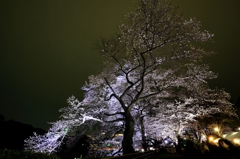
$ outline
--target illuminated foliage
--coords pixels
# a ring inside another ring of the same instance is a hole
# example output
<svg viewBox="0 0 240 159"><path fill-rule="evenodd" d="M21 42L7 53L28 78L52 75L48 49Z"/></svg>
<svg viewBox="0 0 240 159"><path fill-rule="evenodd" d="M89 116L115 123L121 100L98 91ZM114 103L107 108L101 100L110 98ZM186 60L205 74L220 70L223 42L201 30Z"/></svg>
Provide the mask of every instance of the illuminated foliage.
<svg viewBox="0 0 240 159"><path fill-rule="evenodd" d="M28 138L24 141L25 143L25 150L28 150L36 152L47 153L52 154L50 153L56 152L56 151L60 146L61 145L63 140L69 131L74 127L80 126L84 123L89 120L94 120L100 122L102 121L96 118L95 118L90 115L88 115L87 111L82 108L81 107L78 100L74 97L70 97L68 100L69 107L63 108L59 111L63 113L60 120L56 122L52 123L52 126L45 135L38 135L35 133L33 134L35 135Z"/></svg>
<svg viewBox="0 0 240 159"><path fill-rule="evenodd" d="M102 123L99 124L99 131L94 134L95 139L104 140L114 139L114 135L123 131L123 138L120 140L122 149L124 154L131 153L134 151L133 140L142 140L146 129L151 135L161 129L167 132L167 128L172 127L174 128L173 132L179 129L179 124L185 123L202 114L223 111L231 107L228 102L224 105L225 100L206 87L208 79L216 78L216 75L210 71L208 65L202 64L201 61L203 57L212 53L194 45L196 44L208 41L214 36L206 31L200 31L200 22L193 18L185 20L179 12L177 7L168 2L161 0L139 0L139 4L135 11L126 16L126 22L120 26L120 33L109 39L102 39L96 47L105 58L105 67L99 74L90 76L88 81L82 88L85 92L84 99L80 102L73 97L69 99L69 107L61 109L63 121L68 123L67 125L71 127L76 126L93 124L85 121L91 119L96 120L101 119Z"/></svg>
<svg viewBox="0 0 240 159"><path fill-rule="evenodd" d="M149 101L151 106L157 105L163 100L172 96L173 90L183 87L190 90L198 85L202 83L206 83L206 79L216 78L215 74L208 70L208 66L199 64L202 57L211 53L207 52L200 48L194 46L195 43L208 41L213 35L205 31L200 31L200 22L195 19L184 20L178 12L178 8L164 1L152 0L141 0L137 9L126 16L126 22L120 28L120 34L110 39L102 39L100 43L97 47L106 58L105 69L98 75L89 77L89 82L84 88L86 95L83 103L97 109L101 112L105 122L114 122L118 125L124 125L124 135L122 143L123 153L129 153L133 152L133 136L135 129L134 117L135 110L140 110L141 106L144 101ZM167 109L164 104L161 109Z"/></svg>
<svg viewBox="0 0 240 159"><path fill-rule="evenodd" d="M48 134L41 135L37 135L35 132L34 135L25 140L25 149L28 150L36 152L47 153L51 154L53 152L59 147L66 134L67 134L68 128L66 124L60 121L54 123L47 133Z"/></svg>

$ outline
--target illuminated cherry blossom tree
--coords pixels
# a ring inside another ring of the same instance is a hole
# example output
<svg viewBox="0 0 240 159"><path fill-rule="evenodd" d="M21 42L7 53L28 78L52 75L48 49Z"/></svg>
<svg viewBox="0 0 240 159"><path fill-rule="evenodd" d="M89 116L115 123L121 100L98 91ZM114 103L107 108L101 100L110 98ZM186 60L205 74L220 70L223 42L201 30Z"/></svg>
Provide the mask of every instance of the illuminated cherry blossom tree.
<svg viewBox="0 0 240 159"><path fill-rule="evenodd" d="M224 114L230 117L235 116L235 111L232 106L230 102L230 95L223 90L215 89L213 90L207 87L207 83L203 82L198 82L198 85L193 79L193 83L190 88L182 87L172 90L170 95L166 96L158 99L157 103L150 100L143 101L138 107L133 108L135 116L136 132L137 130L142 137L133 137L139 139L137 140L142 140L143 147L146 149L146 140L150 138L154 139L154 140L160 137L164 138L168 136L175 140L177 135L182 133L183 129L190 128L191 123L197 124L200 117L206 116L210 117L219 113ZM198 140L201 134L202 133L198 132Z"/></svg>
<svg viewBox="0 0 240 159"><path fill-rule="evenodd" d="M105 68L99 75L91 76L88 83L84 87L86 94L82 104L87 105L98 111L101 115L105 122L114 122L118 125L124 125L122 146L124 155L125 154L134 152L133 145L134 124L133 111L133 107L138 107L143 100L152 100L152 104L159 102L157 101L170 95L171 91L179 87L184 87L189 88L193 85L216 77L210 70L209 72L207 65L198 65L203 56L210 54L202 49L194 46L195 42L207 42L213 35L205 31L200 31L200 22L195 19L184 20L178 12L178 8L165 1L151 0L140 0L138 7L135 11L126 16L126 22L120 28L120 34L110 39L102 39L97 47L105 57Z"/></svg>
<svg viewBox="0 0 240 159"><path fill-rule="evenodd" d="M34 132L34 136L31 136L24 141L25 143L25 150L33 151L35 152L48 153L50 154L57 151L57 150L61 145L65 137L73 127L78 127L90 120L101 122L101 120L97 118L95 118L91 115L91 112L87 112L87 109L83 108L78 100L73 96L67 100L69 105L70 106L60 109L60 112L63 112L61 116L61 120L58 121L50 124L53 126L49 129L47 133L43 135L39 135L35 133Z"/></svg>
<svg viewBox="0 0 240 159"><path fill-rule="evenodd" d="M152 107L151 111L153 112L152 115L144 115L144 127L148 134L152 136L156 136L155 135L163 137L169 136L175 138L177 134L180 134L184 127L188 128L190 124L194 122L195 124L198 122L197 118L205 116L212 116L216 114L221 113L230 116L235 116L235 112L233 108L231 103L229 102L230 98L229 94L222 90L213 90L205 88L203 92L198 92L197 96L195 96L198 90L189 94L183 94L174 99L174 102L168 103L163 106ZM205 87L202 85L201 89Z"/></svg>
<svg viewBox="0 0 240 159"><path fill-rule="evenodd" d="M68 101L70 106L60 110L62 113L62 122L66 122L69 129L75 126L94 124L88 122L89 120L98 121L102 121L99 125L98 138L103 134L109 138L120 132L123 132L122 146L123 154L134 153L133 139L142 138L146 130L152 134L162 127L165 131L169 126L179 126L179 122L173 122L177 120L181 123L189 120L193 120L195 116L205 113L208 107L204 108L206 103L216 103L221 98L214 98L214 93L210 95L212 98L206 96L208 91L204 88L201 92L202 85L207 85L207 80L216 78L216 75L210 71L208 65L202 64L202 58L212 53L194 45L197 43L201 43L209 41L214 36L206 30L202 31L200 22L193 18L187 20L183 19L182 15L178 12L178 8L171 3L163 0L139 0L138 6L134 12L130 13L126 16L126 22L120 26L120 33L113 37L108 39L101 39L96 47L104 57L104 68L99 74L90 76L88 81L82 88L85 92L84 99L80 102L72 96ZM221 111L225 110L212 105L213 107L212 111ZM143 123L142 127L137 123ZM167 120L169 123L164 125ZM62 139L58 138L57 141Z"/></svg>
<svg viewBox="0 0 240 159"><path fill-rule="evenodd" d="M45 153L49 153L49 154L56 151L57 148L59 147L68 131L68 124L61 121L54 122L52 126L46 134L42 135L37 135L35 132L34 135L26 139L25 142L25 150L29 150L31 151Z"/></svg>

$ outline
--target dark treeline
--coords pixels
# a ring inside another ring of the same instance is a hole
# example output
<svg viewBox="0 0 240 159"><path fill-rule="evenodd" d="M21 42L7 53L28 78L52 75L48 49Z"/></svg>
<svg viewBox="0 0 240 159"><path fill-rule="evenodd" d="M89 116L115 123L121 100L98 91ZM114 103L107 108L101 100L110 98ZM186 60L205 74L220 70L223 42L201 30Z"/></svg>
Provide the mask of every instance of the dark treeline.
<svg viewBox="0 0 240 159"><path fill-rule="evenodd" d="M36 132L38 134L42 134L46 133L46 131L42 129L38 128L34 128L33 126L16 121L12 120L5 120L4 116L0 114L0 149L22 150L24 149L24 140L30 136L34 135L33 134L33 132Z"/></svg>
<svg viewBox="0 0 240 159"><path fill-rule="evenodd" d="M14 155L15 153L16 152L23 152L19 154L23 155L24 145L24 140L29 137L33 136L33 132L35 132L40 135L47 133L45 130L39 128L35 128L31 125L22 123L14 120L5 120L5 118L1 113L0 116L0 152L4 151L5 152L9 151L8 154L10 151L8 150L17 150L19 151L11 151ZM57 155L64 159L64 158L68 158L70 157L72 158L82 156L86 156L87 154L89 145L87 141L89 140L87 136L83 135L84 136L72 137L73 136L68 136L65 140L67 140L70 138L75 138L74 143L69 143L66 141L66 143L62 145L61 150L60 148L57 154ZM2 157L0 153L0 158Z"/></svg>

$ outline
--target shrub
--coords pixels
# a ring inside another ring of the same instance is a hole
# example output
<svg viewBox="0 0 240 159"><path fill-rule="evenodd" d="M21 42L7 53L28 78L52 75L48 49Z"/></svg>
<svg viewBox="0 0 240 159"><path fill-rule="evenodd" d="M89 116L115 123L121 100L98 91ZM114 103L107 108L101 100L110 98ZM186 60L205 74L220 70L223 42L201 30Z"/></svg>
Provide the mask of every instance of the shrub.
<svg viewBox="0 0 240 159"><path fill-rule="evenodd" d="M0 159L61 159L55 155L51 155L40 153L36 153L28 151L11 150L5 149L0 149Z"/></svg>

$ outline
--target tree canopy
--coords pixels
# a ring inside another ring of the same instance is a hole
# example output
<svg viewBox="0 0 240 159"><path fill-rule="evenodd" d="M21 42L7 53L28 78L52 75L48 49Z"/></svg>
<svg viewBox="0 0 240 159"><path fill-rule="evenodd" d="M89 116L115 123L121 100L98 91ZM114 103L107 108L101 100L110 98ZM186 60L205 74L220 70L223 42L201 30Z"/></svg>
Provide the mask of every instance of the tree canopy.
<svg viewBox="0 0 240 159"><path fill-rule="evenodd" d="M85 92L84 99L80 102L76 99L72 99L69 107L61 109L65 121L77 121L72 125L76 126L84 123L84 114L89 114L87 119L102 120L100 133L104 132L112 137L118 132L123 132L122 147L123 153L125 154L134 152L133 140L143 138L146 130L154 132L159 130L164 131L168 127L178 126L174 131L180 127L181 123L185 124L189 121L193 120L197 116L219 112L225 112L232 114L231 104L227 101L229 96L225 91L210 90L207 85L207 80L217 78L216 74L209 70L208 65L202 63L202 58L213 53L207 51L195 44L206 42L212 39L213 35L205 30L201 30L201 23L193 18L185 20L179 12L178 7L169 2L162 0L139 0L137 8L126 16L126 21L120 27L119 33L110 38L106 39L102 38L96 46L100 53L105 57L103 70L99 74L90 76L88 81L82 88ZM143 137L137 137L140 133Z"/></svg>

